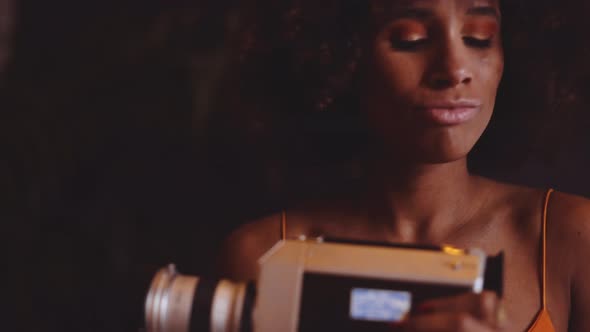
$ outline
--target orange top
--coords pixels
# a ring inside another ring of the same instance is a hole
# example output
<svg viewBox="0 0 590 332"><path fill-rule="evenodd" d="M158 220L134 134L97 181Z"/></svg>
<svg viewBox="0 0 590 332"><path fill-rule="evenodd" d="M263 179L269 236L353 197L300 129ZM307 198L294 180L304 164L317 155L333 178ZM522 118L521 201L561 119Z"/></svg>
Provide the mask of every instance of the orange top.
<svg viewBox="0 0 590 332"><path fill-rule="evenodd" d="M541 269L542 275L541 295L542 299L542 306L533 323L527 332L556 332L547 309L546 286L546 250L547 228L547 214L550 197L554 190L550 188L546 193L543 206L542 225L542 265ZM282 240L286 240L286 212L284 209L281 214L280 237Z"/></svg>
<svg viewBox="0 0 590 332"><path fill-rule="evenodd" d="M281 213L281 217L280 234L279 233L281 241L286 239L286 210L283 209Z"/></svg>
<svg viewBox="0 0 590 332"><path fill-rule="evenodd" d="M555 330L547 308L546 279L547 266L546 265L547 219L547 214L550 197L554 189L549 189L545 196L543 208L542 225L542 283L541 287L542 297L542 307L535 320L527 332L554 332Z"/></svg>

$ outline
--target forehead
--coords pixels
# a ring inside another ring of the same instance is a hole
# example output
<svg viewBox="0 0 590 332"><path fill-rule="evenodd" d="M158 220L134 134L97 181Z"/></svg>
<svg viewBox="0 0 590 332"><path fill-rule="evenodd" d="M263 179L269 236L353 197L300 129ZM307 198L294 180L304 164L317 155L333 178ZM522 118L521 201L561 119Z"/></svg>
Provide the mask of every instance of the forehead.
<svg viewBox="0 0 590 332"><path fill-rule="evenodd" d="M455 15L473 17L487 17L495 19L499 23L502 21L499 0L370 0L371 11L373 30L378 30L390 22L402 18L409 18L421 20L428 20L434 17L442 18Z"/></svg>
<svg viewBox="0 0 590 332"><path fill-rule="evenodd" d="M462 12L467 13L481 13L478 11L472 9L493 9L497 12L497 16L499 16L499 0L372 0L370 1L373 14L379 18L385 18L393 16L409 9L414 9L425 10L434 12L438 10L445 10L448 12L454 12L458 13ZM485 10L480 12L485 13Z"/></svg>

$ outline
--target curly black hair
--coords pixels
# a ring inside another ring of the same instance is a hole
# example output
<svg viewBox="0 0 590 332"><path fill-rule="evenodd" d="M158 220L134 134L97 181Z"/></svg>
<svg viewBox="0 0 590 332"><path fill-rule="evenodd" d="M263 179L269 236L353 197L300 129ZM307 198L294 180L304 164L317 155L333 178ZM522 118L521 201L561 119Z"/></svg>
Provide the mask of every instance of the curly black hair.
<svg viewBox="0 0 590 332"><path fill-rule="evenodd" d="M282 1L250 0L243 2L235 28L237 32L231 42L235 62L228 72L232 88L223 91L225 116L232 121L231 130L241 141L254 139L256 149L241 151L250 158L273 159L284 165L283 170L300 170L310 165L335 164L358 156L367 145L357 102L358 67L363 63L365 37L387 19L386 1L348 0L286 0ZM585 31L590 31L585 15L590 6L573 0L501 0L502 30L505 58L505 69L498 93L495 113L492 122L470 155L471 168L485 172L486 168L514 167L536 152L541 156L549 155L561 143L565 141L573 123L585 123L580 116L588 86L590 65L585 61L590 53L589 44L577 37Z"/></svg>

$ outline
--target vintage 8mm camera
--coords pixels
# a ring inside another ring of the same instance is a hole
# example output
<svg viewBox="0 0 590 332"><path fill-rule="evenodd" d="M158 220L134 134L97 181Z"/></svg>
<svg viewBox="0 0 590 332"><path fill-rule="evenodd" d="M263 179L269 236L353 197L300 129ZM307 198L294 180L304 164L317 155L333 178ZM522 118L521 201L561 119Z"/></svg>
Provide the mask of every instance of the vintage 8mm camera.
<svg viewBox="0 0 590 332"><path fill-rule="evenodd" d="M422 301L467 292L478 293L485 289L494 290L501 296L503 256L488 257L479 249L462 250L450 247L424 247L318 239L314 240L281 240L259 260L260 274L256 283L236 282L225 280L217 281L178 274L172 266L159 272L154 278L146 300L146 327L148 332L231 331L278 332L313 331L392 331L392 324L406 319Z"/></svg>

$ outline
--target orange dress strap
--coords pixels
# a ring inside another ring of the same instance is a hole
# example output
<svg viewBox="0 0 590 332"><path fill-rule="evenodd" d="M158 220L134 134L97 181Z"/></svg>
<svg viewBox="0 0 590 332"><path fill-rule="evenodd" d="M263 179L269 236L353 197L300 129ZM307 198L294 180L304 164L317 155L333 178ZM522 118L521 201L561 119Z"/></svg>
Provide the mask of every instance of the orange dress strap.
<svg viewBox="0 0 590 332"><path fill-rule="evenodd" d="M542 227L542 261L541 265L542 271L542 283L541 287L542 297L542 305L541 309L533 323L527 332L556 332L547 308L547 265L546 261L547 245L547 218L549 202L551 195L554 191L553 189L549 189L546 193L543 206Z"/></svg>
<svg viewBox="0 0 590 332"><path fill-rule="evenodd" d="M286 238L286 211L284 208L281 212L280 229L280 238L281 240L285 240Z"/></svg>
<svg viewBox="0 0 590 332"><path fill-rule="evenodd" d="M547 275L547 253L547 221L548 207L551 195L554 190L552 189L548 189L545 196L543 211L542 230L542 308L544 311L547 307L547 293L546 295Z"/></svg>

